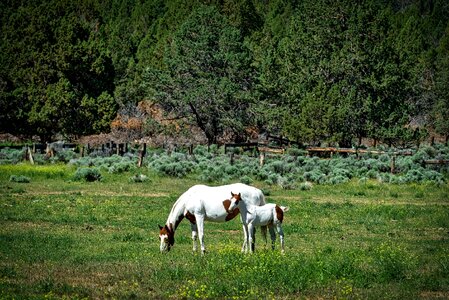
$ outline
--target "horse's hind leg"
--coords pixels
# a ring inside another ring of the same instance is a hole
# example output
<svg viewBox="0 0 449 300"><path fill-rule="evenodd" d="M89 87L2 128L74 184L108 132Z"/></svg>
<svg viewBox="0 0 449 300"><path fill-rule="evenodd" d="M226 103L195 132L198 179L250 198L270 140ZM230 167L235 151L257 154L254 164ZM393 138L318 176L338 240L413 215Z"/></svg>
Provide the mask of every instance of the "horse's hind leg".
<svg viewBox="0 0 449 300"><path fill-rule="evenodd" d="M197 225L193 223L191 223L192 238L193 244L193 252L196 252L197 248L197 239L198 235L197 230L198 232Z"/></svg>

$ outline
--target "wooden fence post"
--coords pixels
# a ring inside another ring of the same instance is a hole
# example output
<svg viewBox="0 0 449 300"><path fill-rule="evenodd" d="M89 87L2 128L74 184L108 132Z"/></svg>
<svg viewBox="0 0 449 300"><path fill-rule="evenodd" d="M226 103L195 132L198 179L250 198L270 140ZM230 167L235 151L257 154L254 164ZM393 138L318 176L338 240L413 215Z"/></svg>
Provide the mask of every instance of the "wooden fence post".
<svg viewBox="0 0 449 300"><path fill-rule="evenodd" d="M46 157L48 158L53 157L55 156L55 152L52 146L48 143L46 145Z"/></svg>
<svg viewBox="0 0 449 300"><path fill-rule="evenodd" d="M395 165L396 155L393 155L391 159L390 168L391 175L392 174L396 173L395 172Z"/></svg>
<svg viewBox="0 0 449 300"><path fill-rule="evenodd" d="M138 167L141 167L143 163L144 156L146 155L146 143L143 143L143 149L139 151Z"/></svg>
<svg viewBox="0 0 449 300"><path fill-rule="evenodd" d="M34 165L34 161L33 157L32 152L29 146L27 146L26 153L26 160L29 160L32 165Z"/></svg>
<svg viewBox="0 0 449 300"><path fill-rule="evenodd" d="M259 163L261 167L264 165L265 154L264 151L260 151Z"/></svg>

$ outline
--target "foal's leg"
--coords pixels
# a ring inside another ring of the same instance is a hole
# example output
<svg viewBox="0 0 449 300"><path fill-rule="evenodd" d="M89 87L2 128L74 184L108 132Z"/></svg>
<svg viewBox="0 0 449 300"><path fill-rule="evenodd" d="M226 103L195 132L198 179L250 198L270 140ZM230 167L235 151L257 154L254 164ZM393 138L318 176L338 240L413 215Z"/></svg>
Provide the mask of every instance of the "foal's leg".
<svg viewBox="0 0 449 300"><path fill-rule="evenodd" d="M275 247L276 235L273 225L272 224L268 226L270 234L272 244L271 246L273 251Z"/></svg>
<svg viewBox="0 0 449 300"><path fill-rule="evenodd" d="M284 253L285 252L284 247L284 233L282 228L282 224L279 222L277 225L277 229L280 239L281 249L281 253Z"/></svg>
<svg viewBox="0 0 449 300"><path fill-rule="evenodd" d="M267 245L267 226L261 226L261 234L264 241L265 249Z"/></svg>
<svg viewBox="0 0 449 300"><path fill-rule="evenodd" d="M196 252L197 248L197 237L198 235L197 231L198 231L197 227L195 223L191 223L192 238L193 244L193 252Z"/></svg>
<svg viewBox="0 0 449 300"><path fill-rule="evenodd" d="M246 224L242 224L243 230L244 239L241 251L243 253L248 251L248 239L249 241L248 232L248 226Z"/></svg>
<svg viewBox="0 0 449 300"><path fill-rule="evenodd" d="M249 245L251 253L253 253L255 250L255 227L254 225L250 223L248 226L249 236Z"/></svg>

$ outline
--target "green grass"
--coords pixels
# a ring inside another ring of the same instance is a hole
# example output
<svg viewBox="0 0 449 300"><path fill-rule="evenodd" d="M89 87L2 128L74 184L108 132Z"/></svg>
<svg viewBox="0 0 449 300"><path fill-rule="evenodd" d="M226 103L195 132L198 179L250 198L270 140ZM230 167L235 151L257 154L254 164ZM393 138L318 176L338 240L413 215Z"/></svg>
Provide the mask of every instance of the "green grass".
<svg viewBox="0 0 449 300"><path fill-rule="evenodd" d="M256 255L244 255L240 253L242 238L241 227L238 220L224 224L206 223L205 238L208 253L203 257L191 252L190 225L184 220L176 233L176 245L169 254L160 255L157 224L164 224L173 203L182 192L197 182L193 179L179 179L159 176L145 168L137 172L149 177L149 182L135 183L128 179L135 174L127 172L117 176L103 171L101 182L81 182L72 180L77 168L61 165L33 166L25 165L0 165L0 299L73 299L94 298L141 299L156 298L295 299L299 298L386 299L449 298L449 185L415 184L391 185L369 180L361 183L357 180L337 185L316 185L310 190L286 190L256 182L255 185L269 192L268 201L290 206L285 219L286 254L265 250L258 234ZM30 177L30 183L10 182L11 175Z"/></svg>

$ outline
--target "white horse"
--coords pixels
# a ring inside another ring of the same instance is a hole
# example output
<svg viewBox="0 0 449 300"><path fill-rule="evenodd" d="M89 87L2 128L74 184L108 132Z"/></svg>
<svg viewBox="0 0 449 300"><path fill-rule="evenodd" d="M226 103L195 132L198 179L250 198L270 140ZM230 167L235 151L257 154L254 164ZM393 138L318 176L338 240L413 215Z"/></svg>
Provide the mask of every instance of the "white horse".
<svg viewBox="0 0 449 300"><path fill-rule="evenodd" d="M173 206L164 227L159 225L160 249L161 252L167 252L174 244L174 239L175 231L184 217L190 221L191 225L193 245L193 251L197 250L197 236L199 239L202 253L205 253L204 236L204 221L223 222L231 220L239 214L239 209L234 209L230 210L231 201L229 199L229 193L233 191L239 191L249 204L256 206L265 204L265 199L262 191L254 187L239 183L214 187L203 185L196 185L190 188L180 196ZM248 243L245 239L241 250L245 252ZM266 241L266 227L261 230ZM244 237L247 238L246 229L244 225Z"/></svg>
<svg viewBox="0 0 449 300"><path fill-rule="evenodd" d="M250 251L254 253L255 243L254 236L255 230L255 226L268 226L272 242L272 248L274 251L274 248L276 237L273 227L275 225L280 238L281 252L284 253L284 233L282 228L282 224L284 216L284 212L286 212L290 209L288 207L280 206L271 203L260 206L253 205L245 195L240 193L238 194L231 193L232 196L230 200L231 204L228 210L232 211L235 209L239 209L244 227L247 226L246 230L244 230L248 236L245 240L248 242L247 250L250 246Z"/></svg>

